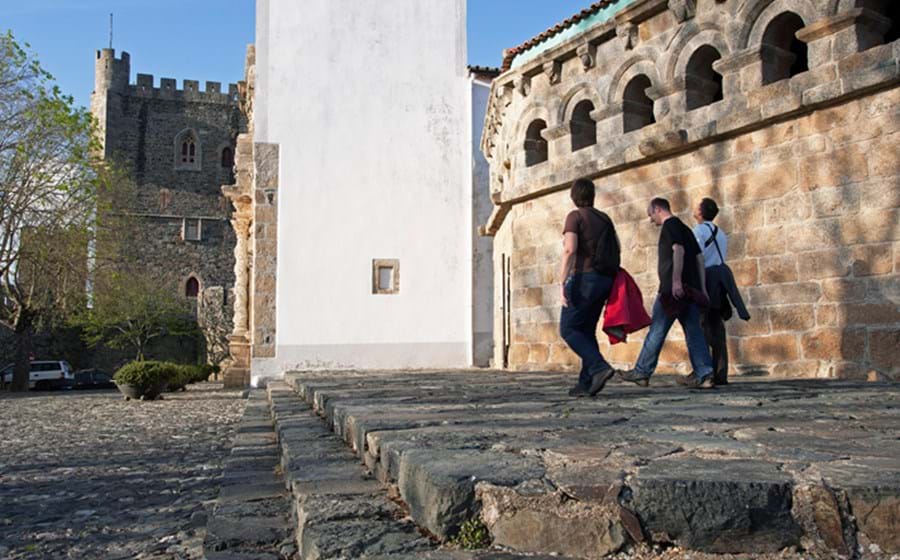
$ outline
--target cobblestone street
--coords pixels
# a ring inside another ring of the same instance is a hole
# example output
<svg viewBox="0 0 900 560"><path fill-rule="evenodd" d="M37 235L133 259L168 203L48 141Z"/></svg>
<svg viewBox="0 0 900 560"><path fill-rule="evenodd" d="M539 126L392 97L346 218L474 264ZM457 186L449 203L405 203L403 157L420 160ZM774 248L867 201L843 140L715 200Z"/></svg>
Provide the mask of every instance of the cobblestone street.
<svg viewBox="0 0 900 560"><path fill-rule="evenodd" d="M219 476L245 402L238 391L223 391L216 384L200 384L183 393L166 394L164 400L152 402L125 402L117 390L78 392L52 392L0 397L0 559L104 558L199 558L202 552L208 502L216 498Z"/></svg>

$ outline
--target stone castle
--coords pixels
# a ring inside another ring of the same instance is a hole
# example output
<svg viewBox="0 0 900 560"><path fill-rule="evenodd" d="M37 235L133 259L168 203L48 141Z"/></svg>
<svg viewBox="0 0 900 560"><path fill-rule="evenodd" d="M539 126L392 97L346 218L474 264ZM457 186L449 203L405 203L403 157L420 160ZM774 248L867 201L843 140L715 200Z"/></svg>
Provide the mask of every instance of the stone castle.
<svg viewBox="0 0 900 560"><path fill-rule="evenodd" d="M230 223L230 207L221 192L221 185L232 183L236 137L246 129L246 120L239 108L237 85L231 84L225 92L219 83L207 82L203 91L196 80L184 80L180 90L173 79L163 78L157 86L152 75L137 74L136 83L130 83L130 55L124 51L118 58L111 48L96 52L94 90L91 101L91 110L98 123L105 158L119 165L134 180L137 197L130 211L139 222L138 235L128 247L135 252L142 267L173 287L185 298L226 307L229 320L234 282L234 233Z"/></svg>
<svg viewBox="0 0 900 560"><path fill-rule="evenodd" d="M798 377L855 378L883 374L895 376L900 368L900 132L900 3L888 0L603 0L519 47L505 52L504 71L494 82L482 146L491 164L491 195L496 207L483 232L494 237L495 279L495 363L518 369L567 369L577 362L558 335L559 291L554 281L559 262L561 222L571 207L567 190L574 178L591 177L598 186L597 206L614 218L623 244L623 266L636 277L646 298L655 296L657 230L648 223L645 210L652 196L667 197L684 222L690 223L690 209L705 195L715 198L723 210L717 222L730 234L729 259L754 318L747 323L734 319L728 323L733 368L739 372ZM616 365L632 365L641 347L641 332L626 344L600 348ZM668 342L661 357L661 367L688 372L684 342Z"/></svg>

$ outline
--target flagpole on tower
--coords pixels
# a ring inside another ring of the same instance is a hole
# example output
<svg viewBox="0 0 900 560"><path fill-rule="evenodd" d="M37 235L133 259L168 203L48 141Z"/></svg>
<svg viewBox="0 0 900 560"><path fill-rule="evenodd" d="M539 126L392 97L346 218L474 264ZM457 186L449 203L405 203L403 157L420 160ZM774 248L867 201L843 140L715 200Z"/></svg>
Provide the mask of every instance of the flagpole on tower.
<svg viewBox="0 0 900 560"><path fill-rule="evenodd" d="M113 13L110 13L109 18L109 48L112 49L113 47Z"/></svg>

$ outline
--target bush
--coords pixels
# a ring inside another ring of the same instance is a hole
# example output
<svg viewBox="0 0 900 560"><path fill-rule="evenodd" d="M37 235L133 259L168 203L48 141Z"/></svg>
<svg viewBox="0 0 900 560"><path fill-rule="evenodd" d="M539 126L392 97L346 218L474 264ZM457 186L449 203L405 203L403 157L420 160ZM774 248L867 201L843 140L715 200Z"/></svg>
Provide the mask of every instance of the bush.
<svg viewBox="0 0 900 560"><path fill-rule="evenodd" d="M491 537L489 531L480 518L476 517L466 521L460 526L459 531L449 542L450 545L469 550L475 550L489 547L491 543Z"/></svg>
<svg viewBox="0 0 900 560"><path fill-rule="evenodd" d="M117 383L137 386L142 387L149 387L164 382L169 383L176 379L179 374L177 367L173 364L165 362L151 361L136 361L125 365L118 370L114 375L114 379Z"/></svg>

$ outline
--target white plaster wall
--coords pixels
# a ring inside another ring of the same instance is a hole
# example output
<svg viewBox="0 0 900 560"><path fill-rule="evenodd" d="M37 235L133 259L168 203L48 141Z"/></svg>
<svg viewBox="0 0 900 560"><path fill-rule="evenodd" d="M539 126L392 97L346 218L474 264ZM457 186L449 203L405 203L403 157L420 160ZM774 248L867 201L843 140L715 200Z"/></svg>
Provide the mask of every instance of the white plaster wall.
<svg viewBox="0 0 900 560"><path fill-rule="evenodd" d="M465 0L303 0L259 0L257 38L256 141L280 145L276 359L254 362L254 377L288 368L378 368L457 367L470 365L472 350L472 222L469 87L466 65ZM400 259L400 295L372 295L372 259Z"/></svg>
<svg viewBox="0 0 900 560"><path fill-rule="evenodd" d="M471 82L470 156L471 160L472 202L473 225L470 230L473 236L472 247L473 260L472 267L472 299L473 303L472 316L472 365L486 367L490 365L493 349L493 323L494 319L493 292L493 265L492 260L493 238L479 236L477 230L480 225L486 224L493 209L493 204L490 198L490 166L480 149L485 117L490 93L490 84L473 78Z"/></svg>

